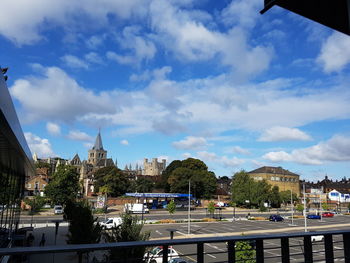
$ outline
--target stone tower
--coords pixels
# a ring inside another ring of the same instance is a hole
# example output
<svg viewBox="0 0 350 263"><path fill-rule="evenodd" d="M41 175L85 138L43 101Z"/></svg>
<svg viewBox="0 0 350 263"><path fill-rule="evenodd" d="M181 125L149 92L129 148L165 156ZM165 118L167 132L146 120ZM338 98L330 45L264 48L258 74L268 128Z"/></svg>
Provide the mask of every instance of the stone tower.
<svg viewBox="0 0 350 263"><path fill-rule="evenodd" d="M88 152L88 163L94 165L92 166L96 166L102 159L104 164L105 163L107 158L107 151L104 151L101 137L100 132L99 132L96 138L94 146Z"/></svg>

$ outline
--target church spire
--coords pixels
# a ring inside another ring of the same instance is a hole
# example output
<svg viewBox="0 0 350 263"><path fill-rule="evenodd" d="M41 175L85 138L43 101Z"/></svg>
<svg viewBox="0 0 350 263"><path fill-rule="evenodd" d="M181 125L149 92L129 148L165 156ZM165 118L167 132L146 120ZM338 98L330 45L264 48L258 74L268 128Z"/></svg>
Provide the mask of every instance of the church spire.
<svg viewBox="0 0 350 263"><path fill-rule="evenodd" d="M101 137L100 130L99 131L99 132L96 138L95 143L92 149L95 150L103 150L103 146Z"/></svg>

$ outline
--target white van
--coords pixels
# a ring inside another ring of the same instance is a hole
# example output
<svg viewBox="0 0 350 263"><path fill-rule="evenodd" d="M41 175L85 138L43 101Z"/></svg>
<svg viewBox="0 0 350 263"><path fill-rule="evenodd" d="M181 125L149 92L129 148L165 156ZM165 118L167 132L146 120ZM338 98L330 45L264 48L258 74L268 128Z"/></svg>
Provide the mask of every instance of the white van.
<svg viewBox="0 0 350 263"><path fill-rule="evenodd" d="M55 205L54 208L54 213L55 215L59 214L63 214L63 207L60 205Z"/></svg>
<svg viewBox="0 0 350 263"><path fill-rule="evenodd" d="M109 218L105 221L104 221L99 224L103 227L102 228L106 229L110 229L114 227L116 227L122 224L122 219L121 217L118 217L114 218Z"/></svg>
<svg viewBox="0 0 350 263"><path fill-rule="evenodd" d="M134 204L128 203L124 205L124 212L129 213L149 213L149 209L145 205L137 203Z"/></svg>

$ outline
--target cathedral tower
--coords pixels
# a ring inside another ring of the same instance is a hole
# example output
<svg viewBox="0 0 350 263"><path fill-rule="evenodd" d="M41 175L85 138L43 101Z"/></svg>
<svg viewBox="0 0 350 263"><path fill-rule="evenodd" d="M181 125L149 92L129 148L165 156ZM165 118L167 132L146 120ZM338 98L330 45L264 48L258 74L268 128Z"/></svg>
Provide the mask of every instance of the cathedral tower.
<svg viewBox="0 0 350 263"><path fill-rule="evenodd" d="M107 158L107 151L103 149L103 146L101 137L100 132L99 132L96 138L94 146L88 152L88 163L94 165L92 166L97 166L102 160L102 163L105 163Z"/></svg>

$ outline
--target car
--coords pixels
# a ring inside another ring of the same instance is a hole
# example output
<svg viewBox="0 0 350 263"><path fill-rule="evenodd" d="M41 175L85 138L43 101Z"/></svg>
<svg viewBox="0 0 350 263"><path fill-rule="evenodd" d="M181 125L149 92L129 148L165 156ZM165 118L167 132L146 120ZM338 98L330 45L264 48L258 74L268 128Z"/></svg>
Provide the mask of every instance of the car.
<svg viewBox="0 0 350 263"><path fill-rule="evenodd" d="M310 214L306 216L308 217L306 218L311 219L321 219L321 216L316 214Z"/></svg>
<svg viewBox="0 0 350 263"><path fill-rule="evenodd" d="M116 217L114 218L109 218L105 221L104 221L99 224L101 225L103 229L113 229L111 228L116 227L122 224L122 218L120 217Z"/></svg>
<svg viewBox="0 0 350 263"><path fill-rule="evenodd" d="M279 215L272 215L269 217L269 221L275 221L273 222L282 221L285 219L281 216Z"/></svg>
<svg viewBox="0 0 350 263"><path fill-rule="evenodd" d="M323 235L319 235L315 236L311 236L311 241L314 242L318 242L323 241L324 237Z"/></svg>
<svg viewBox="0 0 350 263"><path fill-rule="evenodd" d="M182 258L174 258L172 259L171 259L167 262L170 263L189 263L189 262Z"/></svg>
<svg viewBox="0 0 350 263"><path fill-rule="evenodd" d="M161 246L159 246L152 249L152 250L144 254L144 258L146 263L162 263L163 261L163 247ZM168 247L168 256L169 260L170 260L174 258L179 258L178 252L174 249L172 247Z"/></svg>
<svg viewBox="0 0 350 263"><path fill-rule="evenodd" d="M324 212L323 214L322 212L322 217L334 217L334 213L330 212Z"/></svg>
<svg viewBox="0 0 350 263"><path fill-rule="evenodd" d="M54 208L54 213L55 215L59 214L63 214L63 207L60 205L55 205Z"/></svg>

